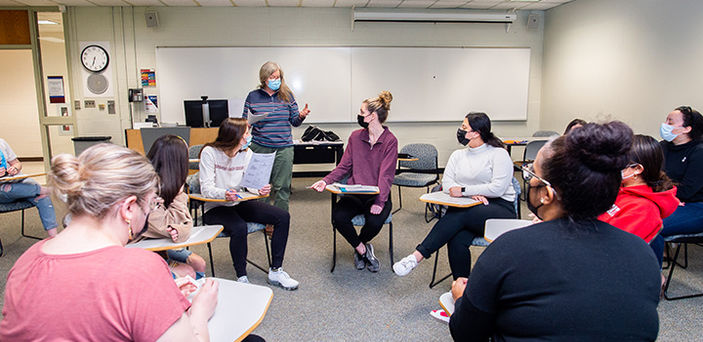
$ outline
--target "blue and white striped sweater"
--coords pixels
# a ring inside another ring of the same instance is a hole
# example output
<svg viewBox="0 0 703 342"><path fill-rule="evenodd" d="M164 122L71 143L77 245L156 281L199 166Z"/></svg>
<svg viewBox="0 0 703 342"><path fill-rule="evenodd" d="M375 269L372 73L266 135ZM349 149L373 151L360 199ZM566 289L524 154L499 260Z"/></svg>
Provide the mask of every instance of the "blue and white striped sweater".
<svg viewBox="0 0 703 342"><path fill-rule="evenodd" d="M270 96L263 89L257 89L249 93L245 101L242 118L247 118L250 111L255 114L260 113L269 113L265 118L253 124L252 129L253 141L260 145L270 147L285 147L293 145L291 129L291 125L297 127L301 125L303 121L299 116L299 112L297 104L293 98L291 102L282 102L279 98L277 92Z"/></svg>

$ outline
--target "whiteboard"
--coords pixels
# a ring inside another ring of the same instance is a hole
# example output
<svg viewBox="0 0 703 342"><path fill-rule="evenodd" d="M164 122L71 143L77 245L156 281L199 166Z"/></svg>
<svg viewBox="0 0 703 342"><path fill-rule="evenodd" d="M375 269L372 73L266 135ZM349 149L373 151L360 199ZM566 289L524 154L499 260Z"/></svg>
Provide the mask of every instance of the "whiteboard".
<svg viewBox="0 0 703 342"><path fill-rule="evenodd" d="M375 96L382 90L390 90L394 97L388 121L405 122L444 121L460 121L468 111L484 111L494 120L526 120L527 114L530 56L530 48L434 48L412 47L156 47L157 79L160 88L161 116L163 122L185 123L183 100L198 100L202 94L212 99L230 99L230 116L237 117L241 115L243 101L248 93L258 86L258 71L262 64L269 60L277 62L282 67L286 81L293 91L299 106L310 105L311 113L305 123L334 122L355 122L360 105L364 99Z"/></svg>

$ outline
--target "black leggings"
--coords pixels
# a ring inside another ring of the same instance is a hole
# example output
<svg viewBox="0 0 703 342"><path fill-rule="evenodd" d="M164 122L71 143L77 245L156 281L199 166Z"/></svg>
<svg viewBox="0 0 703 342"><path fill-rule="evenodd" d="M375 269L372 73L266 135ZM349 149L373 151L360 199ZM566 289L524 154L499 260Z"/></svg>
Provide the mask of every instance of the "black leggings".
<svg viewBox="0 0 703 342"><path fill-rule="evenodd" d="M242 202L234 206L221 206L210 209L204 214L203 219L206 224L218 224L224 226L224 231L230 235L229 247L237 277L248 275L246 270L247 244L247 227L246 222L254 222L264 224L273 224L274 228L271 239L272 261L272 267L276 268L282 266L289 231L290 219L290 214L286 211L260 201L251 200Z"/></svg>
<svg viewBox="0 0 703 342"><path fill-rule="evenodd" d="M471 258L469 247L476 236L483 236L485 229L485 220L492 218L517 218L513 203L499 198L488 199L489 205L479 205L468 208L457 208L449 207L447 211L431 230L426 237L415 249L422 254L424 258L428 258L443 246L447 245L450 266L454 279L461 277L468 277L470 272Z"/></svg>
<svg viewBox="0 0 703 342"><path fill-rule="evenodd" d="M392 204L389 196L380 214L376 215L370 213L370 208L374 203L377 195L345 195L334 206L332 215L333 225L348 242L351 246L355 248L361 243L365 244L372 240L380 231L392 208ZM362 213L365 218L365 224L361 229L358 235L351 221L353 217Z"/></svg>

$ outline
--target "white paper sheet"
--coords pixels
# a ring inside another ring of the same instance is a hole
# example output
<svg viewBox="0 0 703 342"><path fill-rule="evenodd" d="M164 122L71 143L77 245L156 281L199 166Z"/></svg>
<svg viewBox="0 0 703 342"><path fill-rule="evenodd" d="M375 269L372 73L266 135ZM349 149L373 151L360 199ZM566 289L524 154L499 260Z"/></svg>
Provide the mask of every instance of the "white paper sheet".
<svg viewBox="0 0 703 342"><path fill-rule="evenodd" d="M240 185L249 189L260 189L269 183L270 176L275 158L275 152L273 153L263 154L257 153L253 153Z"/></svg>

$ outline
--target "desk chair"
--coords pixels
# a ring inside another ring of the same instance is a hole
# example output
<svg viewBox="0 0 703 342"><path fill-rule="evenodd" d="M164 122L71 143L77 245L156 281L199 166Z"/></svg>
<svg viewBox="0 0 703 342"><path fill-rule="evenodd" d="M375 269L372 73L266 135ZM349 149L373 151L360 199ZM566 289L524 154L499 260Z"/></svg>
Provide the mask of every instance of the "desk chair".
<svg viewBox="0 0 703 342"><path fill-rule="evenodd" d="M429 193L429 186L439 181L438 157L438 151L432 144L419 144L408 144L401 148L400 153L406 153L419 159L416 161L399 161L397 173L392 184L398 186L399 200L399 207L391 213L395 213L402 209L402 200L401 187L415 187L417 188L426 187ZM427 222L427 206L425 212Z"/></svg>
<svg viewBox="0 0 703 342"><path fill-rule="evenodd" d="M534 132L532 136L535 137L547 137L558 136L561 134L557 132L549 130L537 130L539 131Z"/></svg>
<svg viewBox="0 0 703 342"><path fill-rule="evenodd" d="M247 222L247 234L251 234L256 232L261 231L264 238L267 256L268 268L263 267L247 258L246 261L253 266L267 274L272 264L272 260L269 243L265 230L265 225L260 223L252 222ZM204 215L204 207L205 201L190 199L190 207L194 225L202 225L202 215ZM196 195L200 193L199 173L188 176L186 183L188 186L188 192L191 194ZM207 243L212 276L215 276L211 243ZM224 231L218 235L217 238L226 237L230 237L227 232ZM198 208L200 208L201 213L201 217L198 216Z"/></svg>
<svg viewBox="0 0 703 342"><path fill-rule="evenodd" d="M516 218L520 220L520 197L521 191L520 184L514 176L512 180L512 185L515 191L515 195L514 206L516 213ZM438 263L439 255L439 249L435 254L435 259L433 269L432 277L430 282L429 287L432 288L448 278L453 274L450 273L435 282ZM482 247L487 247L490 243L481 236L477 236L471 241L471 246ZM441 213L439 212L436 214L439 216L447 210L446 206L440 206ZM484 223L488 226L488 221L491 221L491 218ZM440 187L437 191L442 189ZM471 260L468 261L470 264Z"/></svg>
<svg viewBox="0 0 703 342"><path fill-rule="evenodd" d="M194 145L189 147L188 150L189 155L189 159L199 159L200 152L204 146L205 145L202 144L198 145ZM189 165L189 170L199 170L199 163L197 162L190 162Z"/></svg>
<svg viewBox="0 0 703 342"><path fill-rule="evenodd" d="M680 296L669 297L668 291L672 278L674 270L678 264L682 268L687 268L687 257L686 260L685 265L680 265L677 261L682 244L686 250L689 243L698 244L703 243L703 233L699 233L697 234L687 234L664 237L667 245L675 243L677 244L673 258L670 262L669 270L664 290L664 297L668 300L674 300L698 297L703 296L703 292Z"/></svg>
<svg viewBox="0 0 703 342"><path fill-rule="evenodd" d="M25 234L25 219L24 210L31 208L36 206L30 202L26 200L20 200L9 203L0 203L0 213L6 213L16 211L21 211L21 235L24 237L40 240L44 238L38 237ZM4 250L1 239L0 242L0 256L3 256Z"/></svg>
<svg viewBox="0 0 703 342"><path fill-rule="evenodd" d="M515 162L516 171L522 172L521 168L524 165L530 163L535 160L539 150L549 141L547 140L535 140L529 142L526 146L523 154L523 158L521 161ZM526 186L526 182L523 176L522 182L524 187ZM527 194L524 194L522 200L527 200L526 198Z"/></svg>
<svg viewBox="0 0 703 342"><path fill-rule="evenodd" d="M393 239L392 230L393 226L392 219L392 213L389 213L388 216L384 222L384 224L388 224L389 228L388 230L389 234L389 250L391 270L392 272L392 266L394 262L393 253ZM333 239L333 245L332 266L330 272L333 273L335 269L336 265L336 259L337 255L336 248L336 238L337 234L336 227L332 223ZM352 218L352 224L356 227L360 227L364 226L365 222L365 218L363 214L357 215ZM333 209L337 202L337 195L332 192L332 200L331 223L332 221L332 213ZM339 195L340 197L343 195Z"/></svg>

